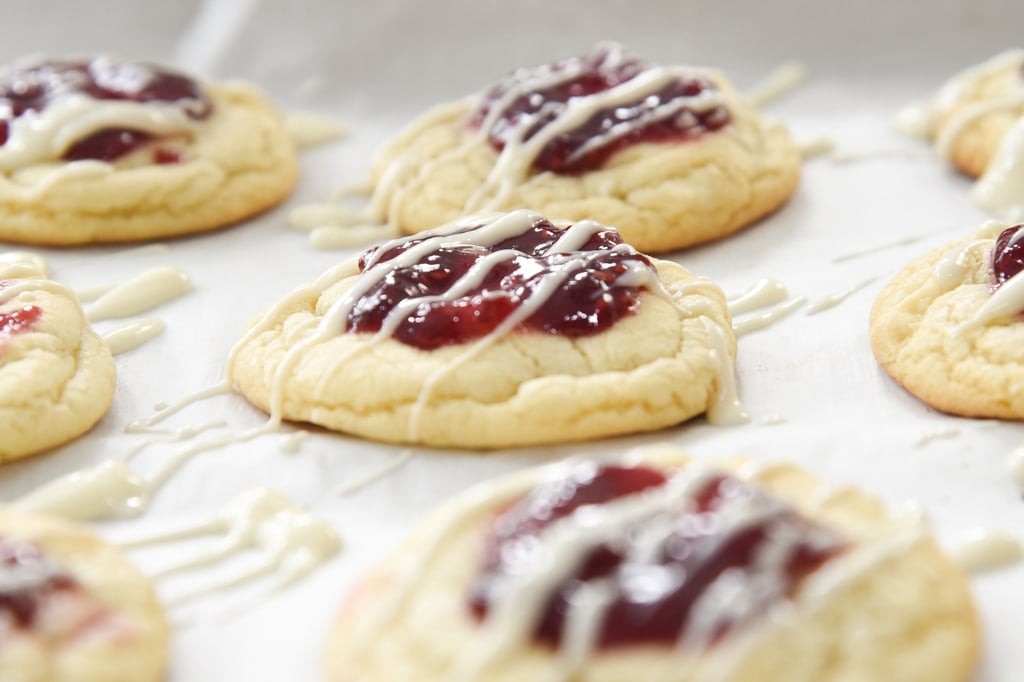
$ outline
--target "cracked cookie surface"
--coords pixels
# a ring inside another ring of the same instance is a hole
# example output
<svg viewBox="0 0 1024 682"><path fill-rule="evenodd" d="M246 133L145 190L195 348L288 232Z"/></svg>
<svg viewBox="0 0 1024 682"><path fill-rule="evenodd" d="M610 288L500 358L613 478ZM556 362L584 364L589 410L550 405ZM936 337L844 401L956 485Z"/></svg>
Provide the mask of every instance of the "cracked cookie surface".
<svg viewBox="0 0 1024 682"><path fill-rule="evenodd" d="M44 451L73 439L89 430L109 410L115 386L115 367L110 350L85 321L81 308L73 292L50 280L27 264L0 266L0 463Z"/></svg>
<svg viewBox="0 0 1024 682"><path fill-rule="evenodd" d="M615 682L632 679L671 682L720 682L889 680L963 682L970 679L980 654L979 629L964 574L941 551L920 524L890 517L878 501L854 488L832 487L793 465L745 462L695 463L672 446L628 461L677 473L696 467L726 473L795 508L802 516L842 534L851 545L804 578L791 603L772 613L762 613L743 630L728 633L707 646L693 648L674 643L608 647L602 644L580 651L580 637L591 631L587 622L577 621L576 639L564 640L561 649L530 640L530 625L502 627L519 621L477 621L469 602L480 570L487 530L541 480L555 480L550 473L566 463L524 472L477 486L443 505L423 521L393 555L380 562L351 593L330 634L325 659L331 682L427 682L455 679L501 682L520 680ZM525 563L537 549L525 542L517 555ZM517 604L538 598L526 587ZM559 570L549 562L539 575ZM638 583L630 584L640 594L646 594Z"/></svg>
<svg viewBox="0 0 1024 682"><path fill-rule="evenodd" d="M0 507L0 657L0 679L22 682L156 682L164 679L170 645L168 627L150 582L118 552L84 529L59 519L23 514Z"/></svg>
<svg viewBox="0 0 1024 682"><path fill-rule="evenodd" d="M349 291L360 291L366 280L354 262L342 264L310 286L298 290L264 314L236 348L229 363L229 375L243 395L260 408L283 417L386 442L488 448L572 441L670 427L714 407L726 380L731 385L736 346L723 293L716 285L671 262L653 261L664 294L642 287L635 310L599 333L576 337L524 328L493 336L424 350L387 335L345 332L345 319L332 319ZM523 211L505 215L533 221L538 215Z"/></svg>
<svg viewBox="0 0 1024 682"><path fill-rule="evenodd" d="M285 131L279 113L261 92L243 84L208 84L201 86L213 109L209 116L190 125L187 132L156 140L110 162L95 160L33 162L0 175L0 240L28 243L62 245L143 240L212 230L239 221L275 206L289 194L297 178L297 157L294 143ZM164 154L168 162L154 162L154 153Z"/></svg>
<svg viewBox="0 0 1024 682"><path fill-rule="evenodd" d="M700 77L730 117L727 124L687 138L634 142L613 152L602 165L577 173L537 171L506 175L508 147L501 154L488 142L486 131L473 129L468 123L480 105L477 97L429 111L381 149L371 175L377 187L374 199L379 218L410 234L449 221L469 211L531 208L559 220L593 219L617 227L629 243L646 252L664 252L723 237L774 211L788 199L797 185L801 158L783 125L765 118L717 72L699 69Z"/></svg>

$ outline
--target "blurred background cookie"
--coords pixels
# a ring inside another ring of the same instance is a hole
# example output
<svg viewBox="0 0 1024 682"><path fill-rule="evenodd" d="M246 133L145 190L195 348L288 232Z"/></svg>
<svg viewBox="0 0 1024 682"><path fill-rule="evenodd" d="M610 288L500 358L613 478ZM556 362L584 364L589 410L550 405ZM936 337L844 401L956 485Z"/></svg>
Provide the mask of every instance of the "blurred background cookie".
<svg viewBox="0 0 1024 682"><path fill-rule="evenodd" d="M74 292L64 286L46 278L35 263L15 261L6 264L0 261L0 463L46 450L77 437L90 429L110 408L115 386L115 366L109 349L87 322Z"/></svg>
<svg viewBox="0 0 1024 682"><path fill-rule="evenodd" d="M0 74L0 240L56 245L141 240L199 232L231 224L275 205L290 193L297 176L296 152L275 108L261 93L248 85L204 83L178 72L151 64L100 57L79 60L53 59L17 62Z"/></svg>
<svg viewBox="0 0 1024 682"><path fill-rule="evenodd" d="M891 518L876 500L852 488L832 488L793 465L743 463L703 465L676 451L625 464L574 460L484 483L445 504L423 521L396 553L376 567L351 594L329 639L326 662L334 682L473 680L480 682L523 680L800 681L878 680L963 681L970 679L979 654L979 634L965 577L939 550L919 521Z"/></svg>
<svg viewBox="0 0 1024 682"><path fill-rule="evenodd" d="M150 582L111 547L82 528L55 518L27 515L0 509L0 680L39 682L156 682L164 679L169 654L168 627Z"/></svg>

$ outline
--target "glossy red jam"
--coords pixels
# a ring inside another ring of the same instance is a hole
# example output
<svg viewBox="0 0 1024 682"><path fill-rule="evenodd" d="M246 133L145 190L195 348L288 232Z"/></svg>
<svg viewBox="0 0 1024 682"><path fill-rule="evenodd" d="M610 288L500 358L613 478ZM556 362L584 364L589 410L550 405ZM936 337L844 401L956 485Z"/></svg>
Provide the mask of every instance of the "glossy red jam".
<svg viewBox="0 0 1024 682"><path fill-rule="evenodd" d="M27 542L0 538L0 619L6 614L17 627L30 628L34 623L42 600L57 592L76 589L78 585L72 577L61 572L39 548Z"/></svg>
<svg viewBox="0 0 1024 682"><path fill-rule="evenodd" d="M106 58L97 58L90 61L44 61L26 67L12 68L0 78L0 147L7 142L12 122L29 111L40 112L59 99L74 94L84 95L100 100L175 103L192 119L203 119L211 113L213 107L196 82L183 75L152 65L134 62L116 62ZM94 159L112 162L153 139L141 131L104 129L72 144L62 156L67 160Z"/></svg>
<svg viewBox="0 0 1024 682"><path fill-rule="evenodd" d="M35 306L28 305L9 312L0 312L0 335L11 334L29 330L37 320L41 317L42 313L41 309Z"/></svg>
<svg viewBox="0 0 1024 682"><path fill-rule="evenodd" d="M995 289L1024 269L1024 224L1011 227L1002 231L997 238L991 254L991 260L993 276L992 288Z"/></svg>
<svg viewBox="0 0 1024 682"><path fill-rule="evenodd" d="M647 259L628 248L615 249L622 244L620 234L609 228L595 233L577 252L548 254L548 250L564 233L547 220L538 219L521 234L489 247L472 243L472 234L477 228L465 231L466 241L437 247L411 264L396 266L390 262L425 240L415 236L377 256L376 249L364 253L359 263L364 277L384 274L354 305L348 317L347 330L362 333L378 332L393 309L404 300L423 299L421 303L400 321L392 336L400 342L425 350L473 341L489 334L536 293L539 286L553 276L562 282L548 295L538 309L521 323L520 328L575 338L598 333L637 309L642 288L618 280L627 272L638 267L655 272ZM431 298L443 295L480 260L493 252L509 249L516 252L492 266L478 285L445 301ZM366 269L371 256L376 258L371 268Z"/></svg>
<svg viewBox="0 0 1024 682"><path fill-rule="evenodd" d="M550 591L533 631L536 642L557 648L562 643L568 611L576 595L589 586L603 585L611 589L611 600L599 617L594 643L599 649L648 644L673 645L686 635L694 609L710 589L728 584L731 590L747 589L746 608L736 612L713 611L714 621L700 643L709 646L736 627L744 626L779 601L795 595L802 580L847 546L838 533L807 520L786 504L727 474L706 475L678 502L644 516L605 542L583 549L582 558ZM602 505L667 485L665 473L645 466L633 468L587 463L579 466L567 477L541 485L495 518L484 543L483 565L470 598L470 609L477 618L486 619L503 580L525 573L539 562L546 562L544 531L587 505ZM636 551L645 531L659 526L667 529L659 541L645 551Z"/></svg>
<svg viewBox="0 0 1024 682"><path fill-rule="evenodd" d="M578 126L553 138L534 159L533 170L569 174L578 174L602 167L613 154L626 147L643 142L683 142L722 128L732 120L729 111L720 106L701 111L685 107L667 117L657 117L654 111L679 98L691 98L716 88L710 81L698 75L679 77L658 90L618 106L598 110ZM648 63L624 55L616 48L606 48L582 57L574 57L532 69L520 69L487 91L468 121L471 127L480 128L496 105L503 108L486 134L494 150L501 151L516 134L517 125L528 125L522 139L528 140L557 118L571 100L606 91L630 80L652 66ZM599 135L607 135L615 127L629 127L629 132L612 136L605 142L584 151L583 146ZM559 73L574 74L552 86L543 83ZM503 101L511 92L523 92L509 102Z"/></svg>

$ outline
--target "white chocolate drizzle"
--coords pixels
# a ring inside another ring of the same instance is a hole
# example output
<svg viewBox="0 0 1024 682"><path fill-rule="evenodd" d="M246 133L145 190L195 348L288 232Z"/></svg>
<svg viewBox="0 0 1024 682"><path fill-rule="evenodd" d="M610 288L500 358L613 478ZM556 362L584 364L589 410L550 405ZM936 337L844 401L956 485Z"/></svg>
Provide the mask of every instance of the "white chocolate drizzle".
<svg viewBox="0 0 1024 682"><path fill-rule="evenodd" d="M966 571L971 574L978 574L1004 568L1019 563L1024 557L1024 548L1017 537L1004 531L984 528L975 528L970 532L950 550L951 557Z"/></svg>
<svg viewBox="0 0 1024 682"><path fill-rule="evenodd" d="M406 449L378 468L352 482L340 485L335 490L335 494L341 497L349 496L361 491L386 477L408 463L413 457L412 449Z"/></svg>
<svg viewBox="0 0 1024 682"><path fill-rule="evenodd" d="M301 231L310 231L325 226L332 226L336 227L354 225L367 220L365 212L354 210L338 204L324 203L302 205L289 212L288 221L291 226Z"/></svg>
<svg viewBox="0 0 1024 682"><path fill-rule="evenodd" d="M280 574L274 589L283 589L299 581L339 552L342 547L341 539L329 523L296 505L291 500L276 492L261 488L248 491L235 499L214 519L161 533L144 536L120 543L123 548L139 548L176 542L202 536L219 535L223 538L218 547L166 567L151 577L158 580L219 564L242 552L255 551L262 557L256 567L223 580L180 594L169 602L174 607L213 593L225 591L274 573Z"/></svg>
<svg viewBox="0 0 1024 682"><path fill-rule="evenodd" d="M748 92L747 97L757 106L762 106L776 100L794 90L805 82L808 77L808 70L806 65L800 62L785 62L771 72Z"/></svg>
<svg viewBox="0 0 1024 682"><path fill-rule="evenodd" d="M397 237L396 231L387 225L373 224L364 224L345 227L334 225L326 225L314 228L310 231L309 242L312 247L319 250L331 250L356 247Z"/></svg>
<svg viewBox="0 0 1024 682"><path fill-rule="evenodd" d="M284 117L285 130L300 150L318 146L341 139L349 133L347 127L333 118L309 112L297 111L290 111Z"/></svg>
<svg viewBox="0 0 1024 682"><path fill-rule="evenodd" d="M865 288L876 281L878 277L870 277L855 285L837 293L825 296L813 302L807 307L807 315L815 315L835 307L844 301L852 295Z"/></svg>
<svg viewBox="0 0 1024 682"><path fill-rule="evenodd" d="M961 429L954 427L945 427L930 431L923 434L915 441L914 446L919 448L928 445L935 441L956 438L961 434Z"/></svg>
<svg viewBox="0 0 1024 682"><path fill-rule="evenodd" d="M1021 116L1004 136L991 162L972 190L972 196L976 204L1007 221L1013 222L1024 221L1024 116Z"/></svg>
<svg viewBox="0 0 1024 682"><path fill-rule="evenodd" d="M573 130L583 124L599 111L638 100L650 95L680 78L703 72L692 68L652 66L630 79L612 88L584 97L571 98L561 106L554 108L555 117L538 131L532 130L536 116L524 115L517 122L485 181L467 203L466 210L475 211L493 209L501 205L508 193L530 175L532 165L543 149L556 138ZM615 140L633 133L649 123L670 118L686 110L702 113L727 104L730 98L720 90L704 89L697 95L674 98L653 109L649 115L615 125L606 132L595 136L568 157L569 162ZM505 98L525 96L537 88L535 81L529 79L516 82L506 93ZM489 120L485 119L477 133L480 139L486 138L490 129ZM488 118L500 116L504 108L498 102L492 108Z"/></svg>
<svg viewBox="0 0 1024 682"><path fill-rule="evenodd" d="M28 264L44 276L49 276L51 269L49 264L45 257L38 253L25 251L9 251L5 252L0 252L0 267L21 263Z"/></svg>
<svg viewBox="0 0 1024 682"><path fill-rule="evenodd" d="M75 292L79 301L83 303L94 301L112 289L116 286L112 284L107 284L105 285L98 285L84 288L76 289Z"/></svg>
<svg viewBox="0 0 1024 682"><path fill-rule="evenodd" d="M159 266L150 269L131 279L108 290L86 308L86 317L90 322L132 316L146 312L162 304L180 297L192 290L192 285L189 276L179 269L171 266Z"/></svg>
<svg viewBox="0 0 1024 682"><path fill-rule="evenodd" d="M103 129L129 129L157 136L182 135L192 133L200 123L189 116L190 109L199 104L197 100L183 102L139 102L124 100L101 100L79 92L69 92L56 97L41 111L27 111L10 122L8 140L0 149L0 172L11 172L31 165L58 160L75 143ZM102 68L107 58L100 57L92 62Z"/></svg>
<svg viewBox="0 0 1024 682"><path fill-rule="evenodd" d="M822 156L828 156L832 155L836 148L836 142L830 138L822 136L799 144L798 147L802 158L805 160Z"/></svg>
<svg viewBox="0 0 1024 682"><path fill-rule="evenodd" d="M144 318L132 321L102 335L102 339L106 342L115 356L135 349L163 332L166 326L160 319L154 318Z"/></svg>
<svg viewBox="0 0 1024 682"><path fill-rule="evenodd" d="M285 434L278 439L278 447L281 452L291 454L298 452L303 442L307 440L310 434L306 431L297 430L290 433Z"/></svg>
<svg viewBox="0 0 1024 682"><path fill-rule="evenodd" d="M783 282L771 279L760 279L752 287L742 293L729 299L728 304L730 314L734 316L777 304L787 299L789 295L788 289Z"/></svg>
<svg viewBox="0 0 1024 682"><path fill-rule="evenodd" d="M788 300L770 307L766 312L750 314L733 322L733 329L737 337L741 337L752 332L763 329L786 317L808 302L805 296L797 296Z"/></svg>
<svg viewBox="0 0 1024 682"><path fill-rule="evenodd" d="M739 425L749 422L750 417L739 397L736 385L734 361L726 340L726 336L722 328L707 317L702 317L702 321L707 331L711 345L709 355L715 369L716 379L713 400L707 411L707 422L718 425Z"/></svg>
<svg viewBox="0 0 1024 682"><path fill-rule="evenodd" d="M857 259L884 251L916 243L923 239L925 235L911 235L897 240L869 247L837 256L832 259L832 263L839 263Z"/></svg>
<svg viewBox="0 0 1024 682"><path fill-rule="evenodd" d="M913 137L926 138L934 137L939 119L949 113L980 81L988 78L1006 69L1024 64L1024 50L1014 49L1003 52L982 63L963 71L947 81L936 94L927 99L915 102L902 109L897 115L894 126L899 132Z"/></svg>
<svg viewBox="0 0 1024 682"><path fill-rule="evenodd" d="M1019 491L1024 495L1024 444L1014 449L1008 458L1006 463L1007 471Z"/></svg>

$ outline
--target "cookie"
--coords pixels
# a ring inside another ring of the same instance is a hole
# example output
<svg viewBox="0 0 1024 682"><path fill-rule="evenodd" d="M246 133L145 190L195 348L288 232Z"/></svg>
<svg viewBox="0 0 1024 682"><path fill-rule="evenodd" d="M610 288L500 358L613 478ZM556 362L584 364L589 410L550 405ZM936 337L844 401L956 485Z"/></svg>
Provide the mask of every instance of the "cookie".
<svg viewBox="0 0 1024 682"><path fill-rule="evenodd" d="M475 487L429 515L397 552L371 571L350 596L329 637L326 661L331 682L572 680L576 682L607 682L627 680L750 682L837 682L841 680L968 681L980 654L978 625L963 571L943 556L919 519L892 519L875 499L853 488L832 488L795 466L733 462L709 466L667 449L625 464L572 460Z"/></svg>
<svg viewBox="0 0 1024 682"><path fill-rule="evenodd" d="M3 263L0 259L0 463L43 451L73 439L87 431L106 413L112 403L115 381L115 367L110 350L87 323L74 292L44 276L33 264L26 262Z"/></svg>
<svg viewBox="0 0 1024 682"><path fill-rule="evenodd" d="M0 240L57 245L143 240L211 230L250 217L277 204L289 194L297 178L297 154L275 108L256 89L238 84L201 83L159 66L100 57L85 61L50 60L12 65L0 78L0 108L8 112L0 120Z"/></svg>
<svg viewBox="0 0 1024 682"><path fill-rule="evenodd" d="M372 170L374 218L398 227L403 233L416 233L474 211L531 208L558 220L592 219L618 227L625 240L644 252L664 252L723 237L775 210L791 196L798 182L800 157L784 126L766 119L715 70L689 67L661 67L625 54L617 45L601 45L589 54L515 72L479 95L427 112L382 149Z"/></svg>
<svg viewBox="0 0 1024 682"><path fill-rule="evenodd" d="M901 112L898 122L904 132L934 140L940 154L948 158L963 172L974 177L980 177L989 166L1010 129L1024 114L1024 50L1016 49L1007 51L950 79L931 99L913 104Z"/></svg>
<svg viewBox="0 0 1024 682"><path fill-rule="evenodd" d="M871 343L879 364L899 383L924 402L940 410L965 416L1024 419L1024 324L1019 316L1024 310L1024 279L1016 276L1024 262L1024 226L993 221L982 226L974 234L942 246L910 263L885 287L874 304L871 316Z"/></svg>
<svg viewBox="0 0 1024 682"><path fill-rule="evenodd" d="M672 262L652 261L622 242L616 231L590 220L559 227L533 211L521 210L506 214L472 216L427 233L388 242L334 268L312 284L299 289L263 314L231 354L227 372L243 395L274 417L303 421L378 441L472 448L489 448L582 440L672 426L709 410L712 420L740 419L733 381L735 342L723 293L716 285Z"/></svg>
<svg viewBox="0 0 1024 682"><path fill-rule="evenodd" d="M26 515L0 508L0 679L21 682L152 682L163 680L168 656L168 627L151 585L120 553L83 529L56 518Z"/></svg>

